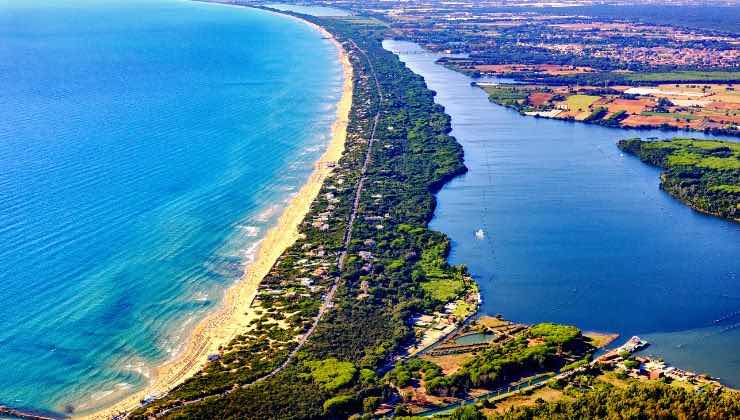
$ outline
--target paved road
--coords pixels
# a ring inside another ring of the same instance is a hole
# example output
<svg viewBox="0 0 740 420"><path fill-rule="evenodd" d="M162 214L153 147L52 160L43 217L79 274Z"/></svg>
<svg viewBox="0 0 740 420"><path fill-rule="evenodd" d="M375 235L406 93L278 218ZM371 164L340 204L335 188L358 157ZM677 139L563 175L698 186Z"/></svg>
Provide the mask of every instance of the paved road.
<svg viewBox="0 0 740 420"><path fill-rule="evenodd" d="M374 79L379 99L379 103L378 110L374 118L373 126L369 140L359 182L358 182L348 224L345 230L343 248L338 258L338 266L340 272L344 269L344 262L348 253L351 240L353 227L359 207L362 192L367 171L371 161L373 145L380 116L381 104L383 98L381 88L373 65L365 51L359 48L353 39L348 39L355 49L361 52L367 61ZM311 327L301 338L298 344L283 363L277 368L268 374L254 381L253 383L259 382L274 376L286 368L313 333L324 314L333 307L333 301L340 282L341 276L337 276L330 290L325 296L319 311Z"/></svg>

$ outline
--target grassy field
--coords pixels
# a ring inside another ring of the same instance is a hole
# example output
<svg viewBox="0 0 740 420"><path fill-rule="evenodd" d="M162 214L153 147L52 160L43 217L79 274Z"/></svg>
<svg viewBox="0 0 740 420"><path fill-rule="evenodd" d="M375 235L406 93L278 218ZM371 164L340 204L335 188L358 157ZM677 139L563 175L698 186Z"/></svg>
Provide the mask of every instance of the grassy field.
<svg viewBox="0 0 740 420"><path fill-rule="evenodd" d="M565 100L569 110L574 111L587 111L590 105L594 102L601 98L600 96L588 95L584 95L579 94L570 96Z"/></svg>
<svg viewBox="0 0 740 420"><path fill-rule="evenodd" d="M697 71L680 71L676 72L637 73L628 75L627 78L634 81L714 81L740 81L740 72L720 71L709 71L705 72Z"/></svg>
<svg viewBox="0 0 740 420"><path fill-rule="evenodd" d="M540 399L543 401L548 402L557 401L568 397L564 395L562 391L545 386L530 392L515 395L496 402L493 408L487 408L482 410L483 413L489 415L498 414L502 414L512 407L533 406L538 405Z"/></svg>
<svg viewBox="0 0 740 420"><path fill-rule="evenodd" d="M683 113L677 113L655 112L643 112L639 115L650 116L659 116L672 118L686 120L694 120L702 117L700 117L695 115Z"/></svg>
<svg viewBox="0 0 740 420"><path fill-rule="evenodd" d="M527 90L512 86L507 86L499 85L497 86L487 86L483 87L484 91L489 95L489 100L500 105L509 106L515 106L518 102L526 99L529 93Z"/></svg>
<svg viewBox="0 0 740 420"><path fill-rule="evenodd" d="M589 339L591 344L595 347L600 348L605 346L609 344L618 338L619 334L610 333L590 332L584 332L583 335Z"/></svg>
<svg viewBox="0 0 740 420"><path fill-rule="evenodd" d="M440 302L447 302L451 301L465 290L465 284L463 274L459 271L449 266L446 261L445 255L447 243L438 244L432 245L422 251L420 262L420 266L426 280L421 284L421 288L430 296L434 299Z"/></svg>
<svg viewBox="0 0 740 420"><path fill-rule="evenodd" d="M456 301L457 306L453 312L453 313L458 319L462 319L466 317L475 307L472 305L467 303L463 300Z"/></svg>
<svg viewBox="0 0 740 420"><path fill-rule="evenodd" d="M454 298L464 290L464 284L461 280L453 279L438 279L425 282L421 284L422 289L433 298L439 301L448 301Z"/></svg>
<svg viewBox="0 0 740 420"><path fill-rule="evenodd" d="M670 166L685 165L691 165L710 169L735 171L740 170L740 144L732 142L692 140L688 139L678 139L671 142L652 142L645 145L646 149L658 149L669 148L673 150L666 158L666 162ZM715 156L712 152L722 148L729 149L730 152L725 156Z"/></svg>
<svg viewBox="0 0 740 420"><path fill-rule="evenodd" d="M729 193L740 194L740 185L730 185L725 184L721 185L711 186L709 189L712 191L725 192Z"/></svg>
<svg viewBox="0 0 740 420"><path fill-rule="evenodd" d="M365 25L369 26L388 27L388 24L375 18L359 16L343 16L337 19L342 20L347 22L351 24Z"/></svg>

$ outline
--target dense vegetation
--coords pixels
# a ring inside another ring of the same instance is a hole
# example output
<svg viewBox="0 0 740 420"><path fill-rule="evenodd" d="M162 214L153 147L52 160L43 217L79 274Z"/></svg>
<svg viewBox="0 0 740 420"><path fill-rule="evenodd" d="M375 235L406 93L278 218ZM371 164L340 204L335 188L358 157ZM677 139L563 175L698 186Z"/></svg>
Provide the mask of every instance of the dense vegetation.
<svg viewBox="0 0 740 420"><path fill-rule="evenodd" d="M455 396L465 396L469 388L495 388L535 374L556 371L570 363L584 357L595 349L584 340L580 330L575 327L548 323L534 325L525 332L499 344L494 344L483 350L461 366L455 373L444 376L436 365L427 361L416 359L398 365L386 375L386 380L399 387L403 387L413 378L423 377L426 391L434 395Z"/></svg>
<svg viewBox="0 0 740 420"><path fill-rule="evenodd" d="M732 84L740 82L740 72L736 71L669 70L663 71L656 71L644 70L633 73L626 73L614 71L606 71L576 74L553 75L537 72L517 72L501 73L499 77L511 78L522 82L546 85L579 85L608 86L622 85L643 86L652 86L658 83L705 83ZM452 65L455 62L448 59L439 59L440 64L446 64L451 68L474 77L481 77L479 72ZM567 63L568 60L538 60L530 64L548 64L560 61Z"/></svg>
<svg viewBox="0 0 740 420"><path fill-rule="evenodd" d="M695 82L708 81L721 83L724 82L731 82L740 80L740 72L734 71L676 71L672 72L649 72L630 74L625 80L632 81L667 82Z"/></svg>
<svg viewBox="0 0 740 420"><path fill-rule="evenodd" d="M715 32L740 34L740 10L736 7L724 5L713 4L709 7L697 5L682 5L678 7L668 4L639 4L635 2L631 5L605 5L566 7L560 8L559 12L563 14L575 14L614 19L644 22L649 24L668 25L704 30ZM526 8L530 11L538 11L538 8Z"/></svg>
<svg viewBox="0 0 740 420"><path fill-rule="evenodd" d="M661 188L688 205L700 211L737 221L740 221L740 144L726 141L683 139L676 138L671 140L655 141L643 141L639 139L622 140L618 144L619 148L639 157L642 161L666 169L661 176Z"/></svg>
<svg viewBox="0 0 740 420"><path fill-rule="evenodd" d="M740 400L733 391L714 391L696 392L658 382L641 382L622 388L602 383L583 392L574 392L572 397L550 402L541 401L533 406L512 408L503 414L496 414L486 417L490 419L518 420L523 419L561 420L570 419L727 419L740 418ZM486 419L485 415L476 407L470 405L457 410L447 418L451 419Z"/></svg>
<svg viewBox="0 0 740 420"><path fill-rule="evenodd" d="M515 109L521 112L533 110L533 108L526 107L524 104L529 94L529 90L521 88L515 85L499 84L501 85L494 85L486 86L483 88L489 96L489 101L497 104Z"/></svg>

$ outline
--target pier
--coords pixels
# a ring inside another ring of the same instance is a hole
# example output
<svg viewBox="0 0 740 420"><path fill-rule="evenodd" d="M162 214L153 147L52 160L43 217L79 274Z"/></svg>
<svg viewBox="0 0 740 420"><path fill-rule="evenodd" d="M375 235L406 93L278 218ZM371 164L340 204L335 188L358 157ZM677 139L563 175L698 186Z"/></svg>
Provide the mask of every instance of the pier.
<svg viewBox="0 0 740 420"><path fill-rule="evenodd" d="M29 411L31 410L26 411L3 405L0 405L0 416L7 416L20 419L33 420L58 420L66 417L46 415L37 412Z"/></svg>

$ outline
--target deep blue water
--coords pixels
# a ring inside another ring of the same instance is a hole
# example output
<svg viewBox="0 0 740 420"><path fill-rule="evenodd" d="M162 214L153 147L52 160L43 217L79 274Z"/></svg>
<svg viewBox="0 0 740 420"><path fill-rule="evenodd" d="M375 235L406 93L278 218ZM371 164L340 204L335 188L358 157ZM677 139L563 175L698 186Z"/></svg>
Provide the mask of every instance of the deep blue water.
<svg viewBox="0 0 740 420"><path fill-rule="evenodd" d="M740 385L740 225L695 212L658 189L660 170L644 164L634 157L621 155L615 144L618 139L633 137L669 137L688 133L610 129L598 126L527 117L489 102L483 90L469 85L471 79L433 63L438 57L410 43L386 41L386 48L398 53L413 71L425 77L430 88L438 92L436 99L452 117L453 134L463 146L468 173L451 181L438 194L438 205L431 227L449 235L452 240L451 262L467 265L480 284L483 300L482 312L525 322L554 321L575 324L584 329L642 335L653 343L647 353L659 354L677 365L721 377L727 384ZM479 241L474 234L477 229L485 230L485 238ZM708 137L700 133L690 133L695 137Z"/></svg>
<svg viewBox="0 0 740 420"><path fill-rule="evenodd" d="M291 194L304 182L328 140L343 79L335 48L317 32L295 20L261 11L175 0L41 1L10 0L0 3L0 303L0 404L59 411L66 404L100 403L143 385L150 366L166 359L181 345L188 329L219 301L224 289L238 279L257 241L275 220Z"/></svg>

